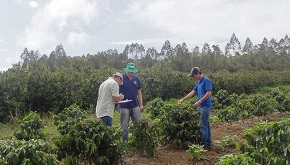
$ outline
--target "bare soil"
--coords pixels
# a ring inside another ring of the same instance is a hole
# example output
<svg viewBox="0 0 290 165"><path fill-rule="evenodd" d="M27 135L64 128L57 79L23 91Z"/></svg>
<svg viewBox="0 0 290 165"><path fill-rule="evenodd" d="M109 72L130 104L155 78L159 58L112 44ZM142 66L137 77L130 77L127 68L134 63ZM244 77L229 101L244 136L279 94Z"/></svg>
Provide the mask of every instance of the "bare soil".
<svg viewBox="0 0 290 165"><path fill-rule="evenodd" d="M231 136L236 138L236 140L240 140L244 139L243 132L244 129L253 127L257 122L268 121L268 122L280 120L282 118L290 118L290 113L283 113L277 112L270 115L261 117L254 117L249 119L245 119L229 123L215 123L211 125L212 133L213 145L212 150L204 153L204 158L196 163L193 163L191 156L184 150L178 149L168 146L157 147L156 156L153 157L128 154L124 156L124 161L126 165L190 165L194 164L198 165L212 165L216 163L219 157L229 154L236 154L241 152L237 148L231 147L223 149L220 144L216 143L218 140L222 140L224 136Z"/></svg>

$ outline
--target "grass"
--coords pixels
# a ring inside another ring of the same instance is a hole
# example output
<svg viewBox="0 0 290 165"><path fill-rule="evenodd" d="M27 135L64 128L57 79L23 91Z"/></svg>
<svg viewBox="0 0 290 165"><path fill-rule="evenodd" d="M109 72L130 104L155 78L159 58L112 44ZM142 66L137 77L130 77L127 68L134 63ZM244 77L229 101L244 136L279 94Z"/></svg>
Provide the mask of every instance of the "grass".
<svg viewBox="0 0 290 165"><path fill-rule="evenodd" d="M266 93L273 92L279 90L285 91L286 90L290 90L290 85L279 85L276 87L267 87L269 86L262 87L259 89L259 93Z"/></svg>
<svg viewBox="0 0 290 165"><path fill-rule="evenodd" d="M284 90L282 91L289 90L290 90L290 85L280 85L278 86L279 90Z"/></svg>
<svg viewBox="0 0 290 165"><path fill-rule="evenodd" d="M17 131L17 130L19 126L18 124L14 124L8 123L6 124L0 123L0 140L4 140L12 136L13 136L14 132Z"/></svg>

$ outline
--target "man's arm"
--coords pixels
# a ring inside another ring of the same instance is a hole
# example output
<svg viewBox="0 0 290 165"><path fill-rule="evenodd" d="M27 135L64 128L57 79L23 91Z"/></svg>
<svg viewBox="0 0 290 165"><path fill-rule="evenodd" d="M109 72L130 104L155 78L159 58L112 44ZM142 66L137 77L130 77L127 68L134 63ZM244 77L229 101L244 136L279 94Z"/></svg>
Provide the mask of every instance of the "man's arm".
<svg viewBox="0 0 290 165"><path fill-rule="evenodd" d="M184 97L177 102L180 104L184 101L192 97L196 94L196 91L193 90Z"/></svg>
<svg viewBox="0 0 290 165"><path fill-rule="evenodd" d="M144 109L143 102L142 94L141 89L138 89L137 92L137 96L139 103L139 105L140 107L142 113Z"/></svg>

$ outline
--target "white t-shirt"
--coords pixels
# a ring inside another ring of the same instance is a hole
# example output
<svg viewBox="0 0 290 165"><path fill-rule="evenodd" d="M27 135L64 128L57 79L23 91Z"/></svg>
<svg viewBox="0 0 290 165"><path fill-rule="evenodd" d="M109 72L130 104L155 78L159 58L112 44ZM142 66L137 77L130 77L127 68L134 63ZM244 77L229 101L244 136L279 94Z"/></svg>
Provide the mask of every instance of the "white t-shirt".
<svg viewBox="0 0 290 165"><path fill-rule="evenodd" d="M114 103L112 95L113 96L118 97L119 95L119 86L117 82L111 77L110 77L100 85L98 94L98 98L96 108L96 114L97 118L103 117L105 116L109 116L113 118L115 104Z"/></svg>

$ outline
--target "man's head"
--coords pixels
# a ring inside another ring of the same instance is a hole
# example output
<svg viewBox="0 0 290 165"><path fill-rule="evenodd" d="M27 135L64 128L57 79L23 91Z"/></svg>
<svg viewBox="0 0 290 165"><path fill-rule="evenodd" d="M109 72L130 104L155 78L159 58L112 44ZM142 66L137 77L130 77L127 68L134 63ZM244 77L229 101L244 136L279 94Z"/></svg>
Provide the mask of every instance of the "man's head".
<svg viewBox="0 0 290 165"><path fill-rule="evenodd" d="M114 73L112 77L113 77L118 84L121 85L123 84L123 75L121 73L117 72L115 73Z"/></svg>
<svg viewBox="0 0 290 165"><path fill-rule="evenodd" d="M134 75L134 74L138 72L138 70L136 70L136 67L134 63L128 63L126 68L124 68L124 70L126 73L127 77L131 79Z"/></svg>
<svg viewBox="0 0 290 165"><path fill-rule="evenodd" d="M190 77L196 78L196 75L201 75L202 74L200 68L198 67L194 67L193 69L192 67L190 74L187 76Z"/></svg>

